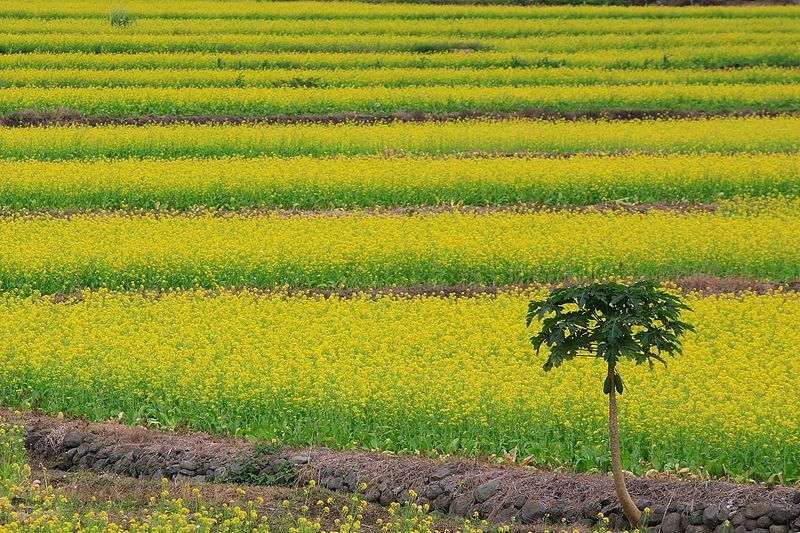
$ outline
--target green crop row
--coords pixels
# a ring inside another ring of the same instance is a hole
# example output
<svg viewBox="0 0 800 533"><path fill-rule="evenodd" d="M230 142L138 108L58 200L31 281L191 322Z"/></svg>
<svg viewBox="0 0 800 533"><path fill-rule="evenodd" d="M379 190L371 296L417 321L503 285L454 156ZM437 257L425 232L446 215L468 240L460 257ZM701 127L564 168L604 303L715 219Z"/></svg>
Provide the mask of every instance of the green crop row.
<svg viewBox="0 0 800 533"><path fill-rule="evenodd" d="M0 128L0 154L9 159L41 159L154 157L158 158L244 156L310 156L392 154L515 153L542 153L565 154L592 152L649 152L672 153L716 152L723 153L796 151L800 141L800 118L791 116L772 117L718 118L697 120L597 121L469 120L431 123L325 124L280 125L276 124L200 126L184 124L165 126L129 126Z"/></svg>
<svg viewBox="0 0 800 533"><path fill-rule="evenodd" d="M701 47L688 46L671 48L667 51L652 49L589 51L566 53L476 51L467 53L457 51L429 54L410 52L375 52L371 53L319 52L306 53L294 52L263 53L249 52L199 52L195 53L165 52L140 52L133 54L70 52L52 53L0 54L0 69L41 69L52 70L75 69L213 69L222 70L289 69L471 68L584 67L618 69L673 69L702 68L719 69L727 67L765 66L794 67L800 64L800 52L784 46L742 44L717 47Z"/></svg>
<svg viewBox="0 0 800 533"><path fill-rule="evenodd" d="M678 18L722 18L731 19L773 17L800 18L800 13L792 6L746 6L732 10L725 7L698 7L690 10L666 7L612 7L578 6L541 7L499 5L495 6L473 6L390 3L302 1L272 1L254 2L246 0L230 0L223 3L213 0L174 0L168 3L155 0L128 0L123 8L134 18L164 18L175 19L198 18L265 19L312 19L316 20L362 18L376 19L389 18L406 19L477 18L562 19L606 18L613 19L648 19L669 20ZM49 18L78 17L108 18L111 6L91 0L74 0L55 4L49 0L28 0L23 4L0 5L0 15L7 17L45 17ZM601 4L612 3L601 0Z"/></svg>
<svg viewBox="0 0 800 533"><path fill-rule="evenodd" d="M755 204L733 204L716 212L689 212L655 211L644 214L566 211L476 214L453 212L416 215L371 214L288 216L224 215L212 212L184 216L140 215L97 213L58 218L43 216L13 216L0 219L0 286L5 290L50 293L71 292L85 287L121 290L243 286L258 288L279 286L329 288L362 288L427 285L495 285L611 276L671 278L702 274L790 281L800 278L800 203L796 200L764 200Z"/></svg>
<svg viewBox="0 0 800 533"><path fill-rule="evenodd" d="M461 37L524 37L564 35L616 35L701 34L720 34L747 32L752 34L784 32L797 32L800 28L798 19L777 15L766 17L713 18L705 17L665 19L630 19L580 18L560 20L555 25L550 18L532 19L514 17L502 18L462 18L417 20L390 18L288 19L255 19L205 18L183 19L150 18L134 19L123 27L112 27L107 18L0 18L0 27L8 34L95 34L132 35L140 34L199 35L223 34L314 35L331 34L456 36Z"/></svg>
<svg viewBox="0 0 800 533"><path fill-rule="evenodd" d="M694 110L717 112L752 110L779 112L797 111L800 105L800 84L689 85L683 84L665 85L493 87L349 87L342 88L288 87L266 88L155 88L151 87L89 88L35 88L17 87L0 89L0 113L6 114L22 110L49 111L67 108L89 115L132 116L152 115L221 115L254 116L351 113L382 114L404 111L441 112L489 111L514 112L527 109L550 112L650 111L654 112Z"/></svg>
<svg viewBox="0 0 800 533"><path fill-rule="evenodd" d="M169 160L143 159L71 161L0 161L0 207L10 210L52 209L118 209L151 208L188 209L197 205L236 210L247 207L309 209L466 204L482 206L528 202L550 205L580 205L614 201L636 202L685 201L713 202L736 196L800 196L800 158L797 154L741 155L699 155L643 156L550 158L364 157L315 158L311 157L238 159L187 159Z"/></svg>
<svg viewBox="0 0 800 533"><path fill-rule="evenodd" d="M86 69L13 69L2 71L0 87L295 87L356 87L379 86L383 87L462 86L480 87L578 85L633 85L680 84L716 85L739 84L800 84L800 69L768 67L755 67L732 70L670 69L607 69L572 67L554 68L511 68L505 67L469 68L398 68L290 69L272 69L239 71L231 69L155 69L149 68L94 70Z"/></svg>
<svg viewBox="0 0 800 533"><path fill-rule="evenodd" d="M0 33L0 53L57 52L128 53L147 52L337 52L368 52L391 51L432 52L456 50L536 51L542 53L568 53L615 50L656 49L662 53L688 46L696 48L742 46L775 46L790 51L800 44L800 34L796 32L751 33L743 31L735 33L708 34L636 35L566 35L511 38L485 38L478 40L470 36L447 35L443 36L372 35L328 34L323 35L201 34L130 35L113 33L103 34L62 34L54 33L28 34Z"/></svg>

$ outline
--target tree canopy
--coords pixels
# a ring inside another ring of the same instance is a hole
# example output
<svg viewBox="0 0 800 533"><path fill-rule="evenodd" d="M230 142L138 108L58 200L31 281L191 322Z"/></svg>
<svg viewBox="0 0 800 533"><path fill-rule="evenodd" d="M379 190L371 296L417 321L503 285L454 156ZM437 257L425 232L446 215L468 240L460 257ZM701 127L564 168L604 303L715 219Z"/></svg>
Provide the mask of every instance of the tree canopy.
<svg viewBox="0 0 800 533"><path fill-rule="evenodd" d="M623 359L633 360L637 364L647 363L652 367L655 360L666 365L665 356L682 353L680 341L685 332L695 330L691 325L680 320L680 312L691 309L680 298L664 290L655 282L647 280L628 285L615 282L596 283L583 286L557 288L546 299L530 301L526 321L529 327L535 318L542 323L542 330L529 338L538 355L543 345L550 350L543 370L548 371L576 357L585 356L601 359L614 366ZM622 381L617 373L614 385L619 394L623 391ZM604 388L607 395L612 385L607 378Z"/></svg>

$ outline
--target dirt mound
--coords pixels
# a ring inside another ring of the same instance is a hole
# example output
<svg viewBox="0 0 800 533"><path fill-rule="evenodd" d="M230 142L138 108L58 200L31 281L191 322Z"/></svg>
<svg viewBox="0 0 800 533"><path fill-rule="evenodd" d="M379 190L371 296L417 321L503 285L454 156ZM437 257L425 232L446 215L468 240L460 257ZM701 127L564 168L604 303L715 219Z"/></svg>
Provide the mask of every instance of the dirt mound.
<svg viewBox="0 0 800 533"><path fill-rule="evenodd" d="M500 522L516 521L525 524L565 521L579 527L592 528L601 512L610 518L612 526L624 527L625 522L615 498L611 479L606 476L575 475L461 459L440 460L354 451L341 451L324 448L278 448L199 433L168 433L110 423L99 424L40 416L5 414L6 418L26 425L26 444L33 457L65 471L89 470L143 478L260 484L301 485L313 480L330 490L346 492L363 491L366 500L386 505L407 500L413 490L421 503L428 503L437 511L462 516L478 515ZM640 507L652 507L651 526L659 525L664 533L683 531L695 533L712 531L730 520L740 531L755 530L767 523L784 532L800 531L800 491L786 487L772 488L718 481L630 478L630 490Z"/></svg>
<svg viewBox="0 0 800 533"><path fill-rule="evenodd" d="M73 109L63 108L58 110L44 111L32 109L24 109L0 116L0 126L11 127L21 127L59 125L85 125L89 126L112 125L131 125L138 126L156 124L162 125L175 124L294 124L309 123L320 124L353 123L368 124L386 122L438 122L481 118L499 120L512 119L563 120L636 120L661 118L698 119L722 116L738 117L759 116L780 116L798 114L798 110L775 112L753 109L713 112L694 110L671 111L667 110L584 111L566 112L526 109L514 112L466 111L436 113L419 111L402 111L380 114L349 113L254 116L226 115L170 115L112 116L88 115Z"/></svg>

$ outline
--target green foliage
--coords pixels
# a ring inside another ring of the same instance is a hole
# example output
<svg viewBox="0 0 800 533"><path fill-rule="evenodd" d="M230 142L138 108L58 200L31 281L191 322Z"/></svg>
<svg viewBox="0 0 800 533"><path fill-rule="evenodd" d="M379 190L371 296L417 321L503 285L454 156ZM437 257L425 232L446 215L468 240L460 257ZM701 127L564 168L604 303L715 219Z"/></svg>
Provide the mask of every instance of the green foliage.
<svg viewBox="0 0 800 533"><path fill-rule="evenodd" d="M254 446L252 454L247 455L233 465L226 473L223 478L223 482L253 485L290 485L294 480L293 464L284 459L280 464L277 472L272 469L272 463L281 447L270 443L259 443Z"/></svg>
<svg viewBox="0 0 800 533"><path fill-rule="evenodd" d="M135 21L135 17L129 13L125 10L121 9L117 9L110 12L109 17L110 22L112 26L119 27L125 27L129 25Z"/></svg>
<svg viewBox="0 0 800 533"><path fill-rule="evenodd" d="M660 288L656 282L645 280L628 286L615 282L596 283L583 286L558 288L545 299L530 301L526 321L528 327L535 319L542 322L542 330L529 338L538 356L542 346L547 346L550 352L543 368L548 371L576 357L586 356L598 358L613 366L624 359L633 360L637 365L647 362L652 368L655 360L666 365L664 356L682 352L681 340L686 331L695 331L691 325L680 320L681 311L691 310L680 298ZM607 376L603 391L609 395L612 385L620 395L623 391L623 379L616 373L613 385Z"/></svg>
<svg viewBox="0 0 800 533"><path fill-rule="evenodd" d="M0 416L0 498L14 499L15 495L22 490L27 481L30 474L30 470L26 463L24 444L24 428L19 425L8 423Z"/></svg>

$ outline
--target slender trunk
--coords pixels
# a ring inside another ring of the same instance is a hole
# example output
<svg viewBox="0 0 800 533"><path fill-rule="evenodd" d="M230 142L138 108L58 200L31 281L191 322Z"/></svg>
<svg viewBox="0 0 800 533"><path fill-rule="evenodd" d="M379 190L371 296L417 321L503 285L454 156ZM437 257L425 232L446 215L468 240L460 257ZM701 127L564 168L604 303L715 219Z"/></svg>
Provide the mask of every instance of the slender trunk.
<svg viewBox="0 0 800 533"><path fill-rule="evenodd" d="M615 490L623 511L630 523L632 527L636 528L639 524L641 519L641 513L629 493L627 489L622 469L618 425L615 380L615 365L609 362L608 369L608 378L611 384L609 396L609 427L612 469Z"/></svg>

